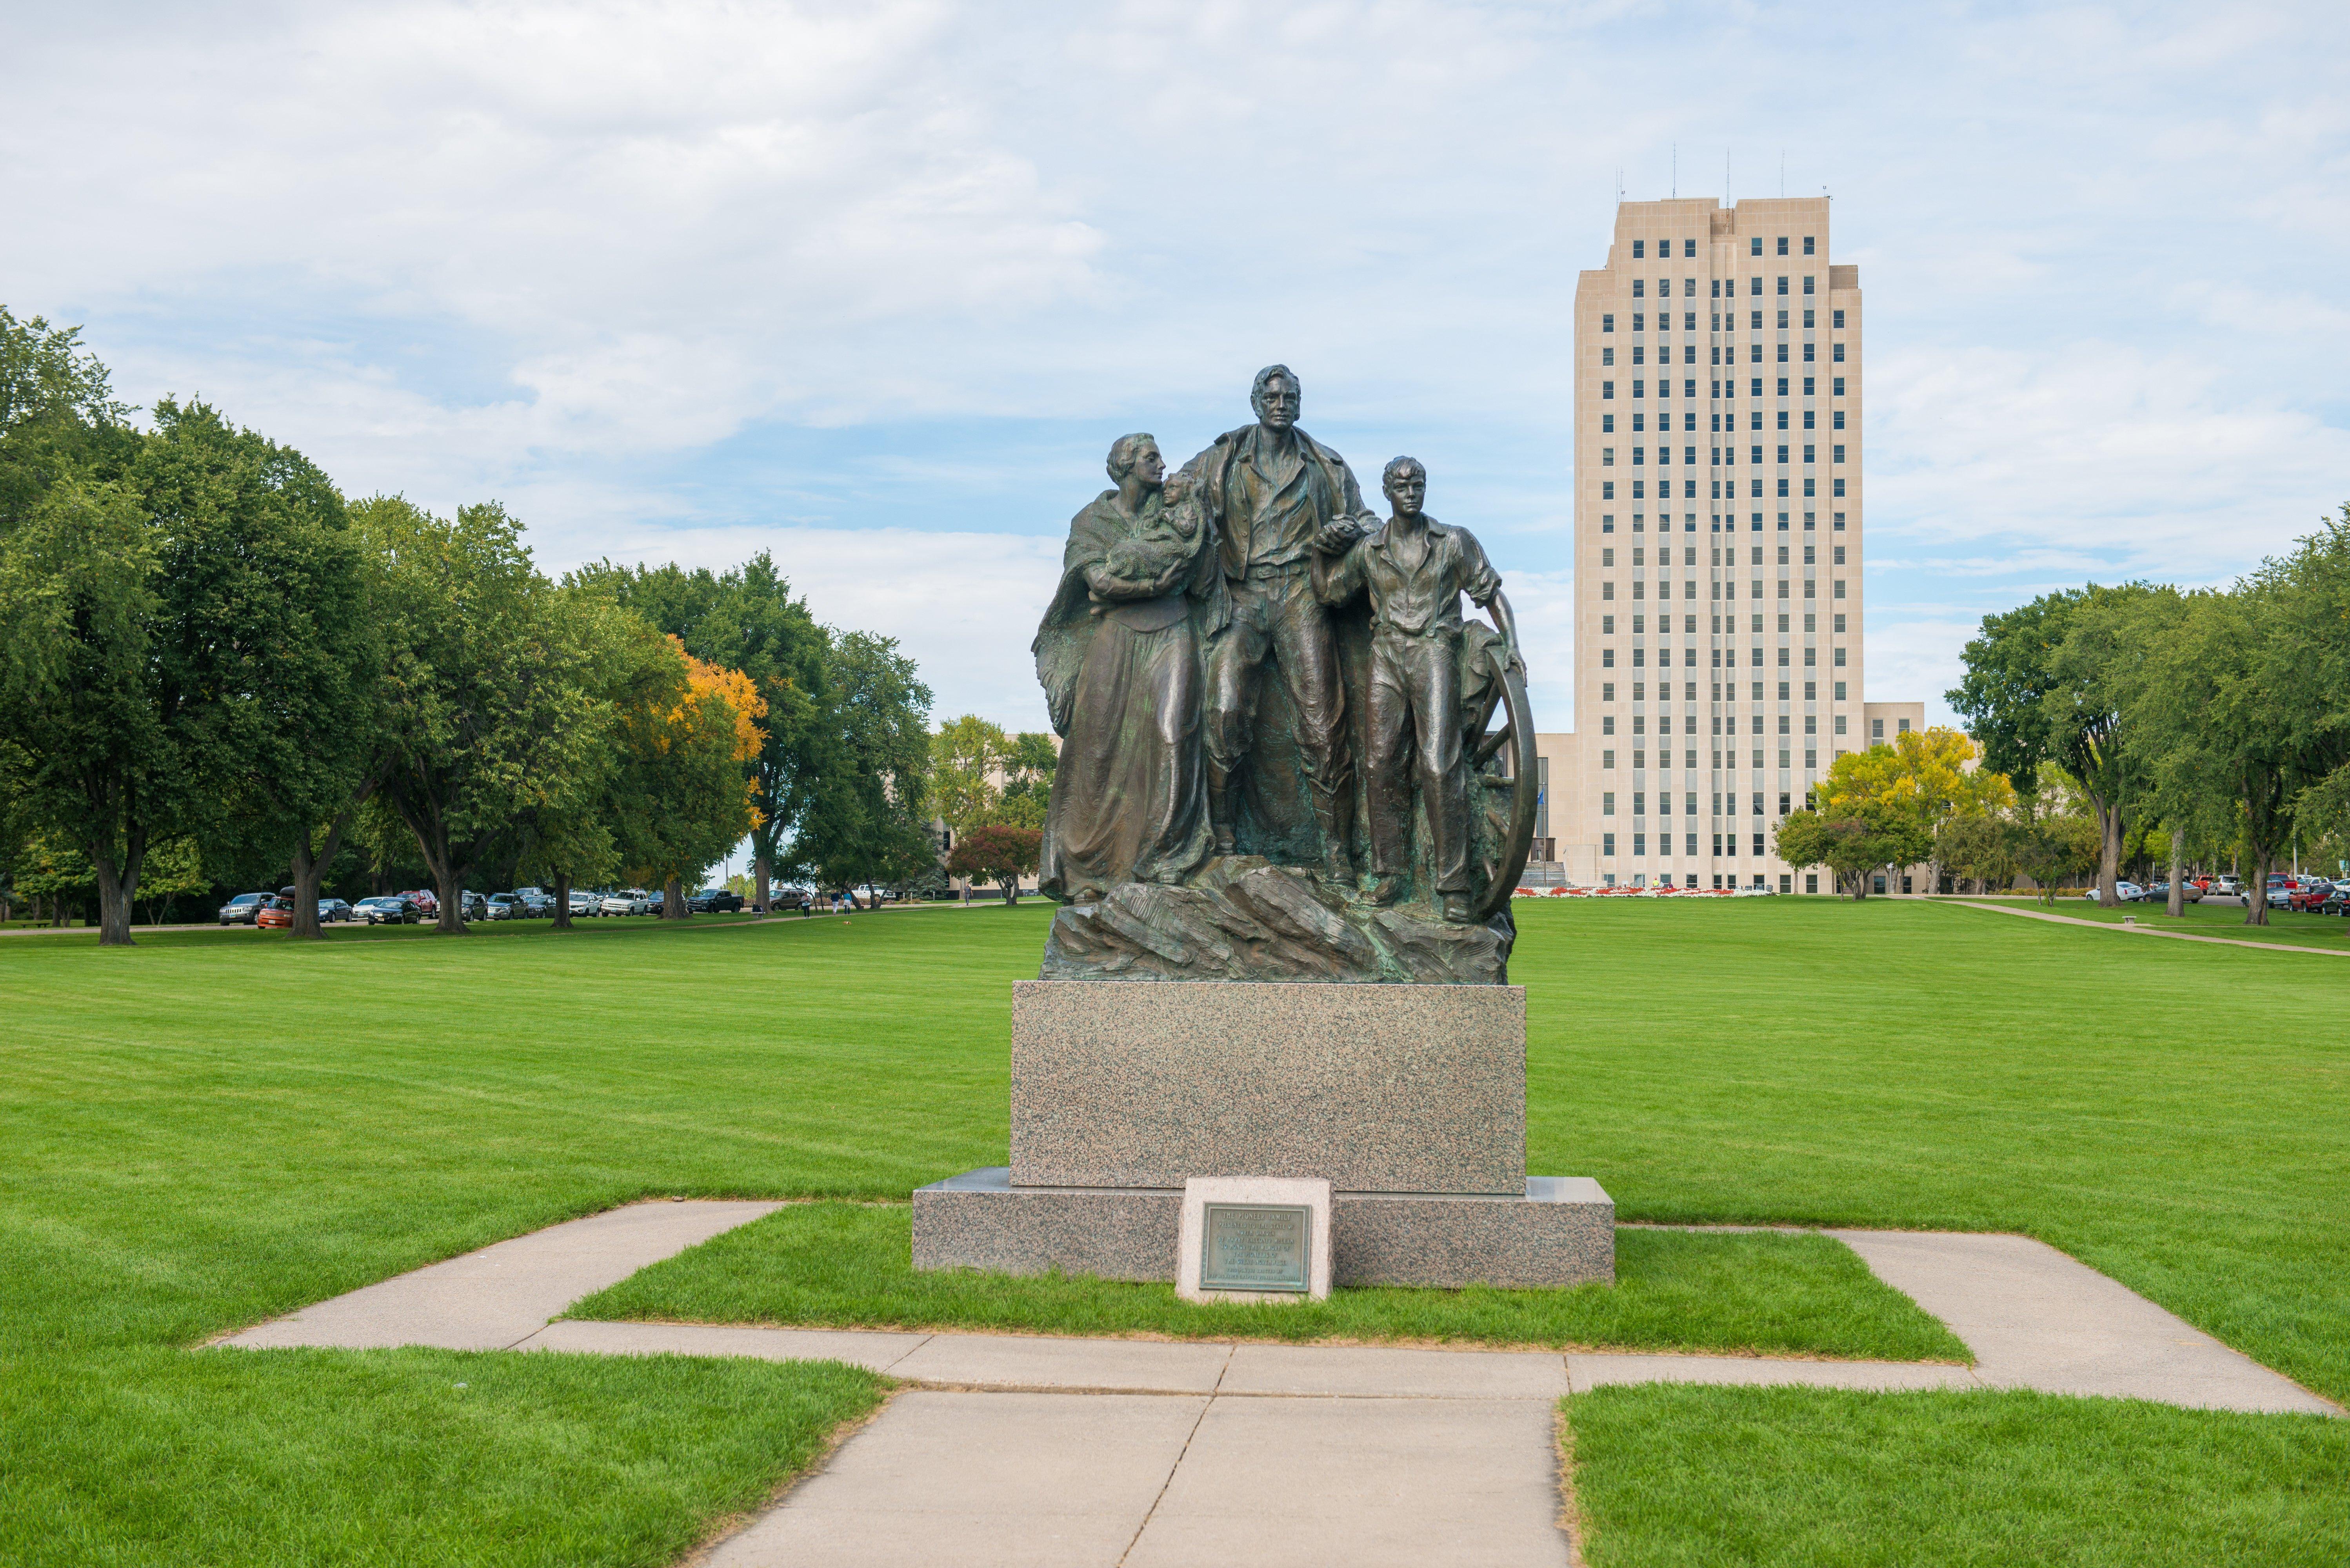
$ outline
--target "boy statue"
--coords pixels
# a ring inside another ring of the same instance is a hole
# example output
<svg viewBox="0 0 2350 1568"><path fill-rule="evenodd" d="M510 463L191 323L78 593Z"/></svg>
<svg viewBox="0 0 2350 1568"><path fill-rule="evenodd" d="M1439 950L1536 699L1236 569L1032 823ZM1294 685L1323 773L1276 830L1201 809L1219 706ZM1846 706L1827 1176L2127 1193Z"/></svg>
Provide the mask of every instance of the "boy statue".
<svg viewBox="0 0 2350 1568"><path fill-rule="evenodd" d="M1362 592L1369 596L1372 634L1367 697L1366 780L1377 903L1393 903L1410 865L1411 788L1416 781L1429 826L1429 865L1440 917L1456 924L1469 921L1471 832L1461 705L1462 594L1487 610L1506 648L1512 670L1523 671L1513 615L1496 574L1471 534L1442 524L1422 512L1428 481L1423 464L1407 455L1389 462L1381 476L1392 515L1366 535L1349 519L1333 520L1315 542L1326 563L1316 577L1325 602L1335 607Z"/></svg>

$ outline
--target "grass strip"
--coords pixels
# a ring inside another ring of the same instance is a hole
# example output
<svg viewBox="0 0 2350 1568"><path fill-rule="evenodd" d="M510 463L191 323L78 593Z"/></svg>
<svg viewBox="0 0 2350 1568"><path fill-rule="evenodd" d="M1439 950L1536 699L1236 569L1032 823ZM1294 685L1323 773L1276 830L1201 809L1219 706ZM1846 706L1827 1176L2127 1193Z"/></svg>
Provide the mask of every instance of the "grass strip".
<svg viewBox="0 0 2350 1568"><path fill-rule="evenodd" d="M1906 1296L1882 1285L1843 1244L1818 1235L1619 1231L1617 1284L1559 1289L1343 1288L1323 1303L1263 1305L1182 1303L1169 1285L1106 1281L1086 1276L1014 1277L964 1270L917 1272L910 1268L909 1209L829 1202L794 1205L650 1267L571 1308L571 1317L867 1328L978 1329L1069 1335L1147 1335L1182 1339L1449 1343L1735 1352L1894 1360L1969 1361L1966 1347Z"/></svg>
<svg viewBox="0 0 2350 1568"><path fill-rule="evenodd" d="M156 1346L69 1360L0 1358L0 1561L25 1568L126 1568L137 1564L231 1568L265 1563L462 1563L487 1568L648 1568L678 1561L722 1519L760 1507L789 1475L820 1453L838 1424L865 1415L880 1398L880 1379L838 1364L775 1365L737 1360L402 1350L180 1350Z"/></svg>
<svg viewBox="0 0 2350 1568"><path fill-rule="evenodd" d="M2019 1392L1932 1391L1887 1394L1796 1387L1649 1386L1603 1388L1563 1402L1581 1549L1589 1568L2007 1568L2017 1563L2105 1568L2194 1563L2244 1568L2336 1568L2350 1556L2350 1422L2303 1416L2258 1416Z"/></svg>

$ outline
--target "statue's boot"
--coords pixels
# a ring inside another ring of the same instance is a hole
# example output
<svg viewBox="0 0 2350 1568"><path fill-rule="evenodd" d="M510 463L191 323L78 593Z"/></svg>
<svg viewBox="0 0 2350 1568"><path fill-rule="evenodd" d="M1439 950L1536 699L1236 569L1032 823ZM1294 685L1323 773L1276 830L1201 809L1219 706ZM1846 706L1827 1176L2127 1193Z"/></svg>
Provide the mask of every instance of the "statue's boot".
<svg viewBox="0 0 2350 1568"><path fill-rule="evenodd" d="M1227 777L1211 764L1209 772L1208 800L1210 821L1215 853L1222 856L1235 854L1235 841L1228 803Z"/></svg>
<svg viewBox="0 0 2350 1568"><path fill-rule="evenodd" d="M1441 918L1446 923L1465 924L1470 922L1471 916L1470 902L1467 895L1460 893L1447 893L1440 896L1440 903Z"/></svg>
<svg viewBox="0 0 2350 1568"><path fill-rule="evenodd" d="M1325 847L1325 874L1332 883L1347 888L1357 887L1357 875L1350 851L1349 811L1336 794L1326 794L1317 790L1315 796L1315 811Z"/></svg>

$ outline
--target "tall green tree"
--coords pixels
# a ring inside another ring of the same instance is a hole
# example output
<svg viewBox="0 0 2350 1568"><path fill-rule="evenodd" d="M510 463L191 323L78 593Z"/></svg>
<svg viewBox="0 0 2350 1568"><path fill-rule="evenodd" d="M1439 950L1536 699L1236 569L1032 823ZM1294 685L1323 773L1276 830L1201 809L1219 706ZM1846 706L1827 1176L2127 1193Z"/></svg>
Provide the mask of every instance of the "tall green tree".
<svg viewBox="0 0 2350 1568"><path fill-rule="evenodd" d="M300 815L323 739L336 737L350 665L357 561L340 498L324 474L297 452L232 426L209 406L165 400L120 471L64 462L0 542L0 726L25 768L13 781L36 818L81 846L97 874L102 943L129 945L132 903L149 846L188 833L226 852L282 833L289 813Z"/></svg>
<svg viewBox="0 0 2350 1568"><path fill-rule="evenodd" d="M749 676L765 707L761 750L744 764L758 821L751 831L754 884L754 907L764 912L771 900L772 880L787 844L807 815L826 771L841 761L837 739L825 722L830 713L829 639L764 550L740 566L720 573L678 566L619 566L607 561L574 573L571 581L602 588L660 630L678 638L689 655Z"/></svg>
<svg viewBox="0 0 2350 1568"><path fill-rule="evenodd" d="M933 814L957 839L983 823L997 820L1002 802L1002 789L998 783L1011 743L1003 728L979 716L968 713L942 723L931 738L927 794Z"/></svg>
<svg viewBox="0 0 2350 1568"><path fill-rule="evenodd" d="M936 862L937 848L929 828L927 778L931 758L930 690L893 639L854 631L833 634L827 665L832 682L823 723L832 763L823 773L790 850L790 867L832 888L905 882Z"/></svg>
<svg viewBox="0 0 2350 1568"><path fill-rule="evenodd" d="M2054 763L2080 785L2098 825L2102 849L2099 876L2101 903L2118 905L2116 883L2127 809L2138 774L2137 759L2127 743L2117 685L2116 659L2127 650L2118 636L2135 603L2156 590L2136 584L2054 592L2002 615L1989 616L1961 653L1968 673L1946 696L1984 751L1984 766L2012 778L2019 790L2033 790L2041 766Z"/></svg>
<svg viewBox="0 0 2350 1568"><path fill-rule="evenodd" d="M370 805L379 836L395 822L411 836L435 884L441 934L463 934L462 895L477 867L515 853L529 814L558 793L602 737L589 649L580 644L573 620L559 612L556 587L535 569L516 523L494 503L463 507L450 521L394 499L368 515L384 561L385 718L390 753L382 784Z"/></svg>

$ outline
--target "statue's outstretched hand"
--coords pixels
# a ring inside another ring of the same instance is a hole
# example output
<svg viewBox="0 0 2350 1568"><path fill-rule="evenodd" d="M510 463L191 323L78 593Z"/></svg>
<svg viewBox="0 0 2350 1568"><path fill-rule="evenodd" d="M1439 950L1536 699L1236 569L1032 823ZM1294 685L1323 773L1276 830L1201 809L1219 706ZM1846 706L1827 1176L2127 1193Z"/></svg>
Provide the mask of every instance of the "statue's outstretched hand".
<svg viewBox="0 0 2350 1568"><path fill-rule="evenodd" d="M1362 526L1353 518L1339 516L1326 524L1317 533L1314 545L1317 551L1326 555L1342 554L1363 535Z"/></svg>

